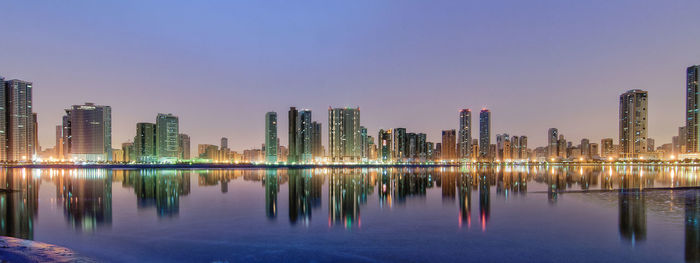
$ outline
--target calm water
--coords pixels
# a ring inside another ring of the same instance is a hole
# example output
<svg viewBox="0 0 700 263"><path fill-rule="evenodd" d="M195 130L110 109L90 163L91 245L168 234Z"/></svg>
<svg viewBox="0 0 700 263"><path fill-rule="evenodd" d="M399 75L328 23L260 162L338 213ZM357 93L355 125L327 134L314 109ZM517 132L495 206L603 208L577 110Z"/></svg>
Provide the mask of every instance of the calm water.
<svg viewBox="0 0 700 263"><path fill-rule="evenodd" d="M513 261L566 262L577 261L700 262L700 190L638 190L667 187L700 186L700 169L684 167L607 167L541 167L378 169L248 170L90 170L0 169L0 188L18 190L11 193L0 193L0 234L61 245L102 261L128 262L293 261L408 261ZM612 190L621 188L633 190L580 192L597 189Z"/></svg>

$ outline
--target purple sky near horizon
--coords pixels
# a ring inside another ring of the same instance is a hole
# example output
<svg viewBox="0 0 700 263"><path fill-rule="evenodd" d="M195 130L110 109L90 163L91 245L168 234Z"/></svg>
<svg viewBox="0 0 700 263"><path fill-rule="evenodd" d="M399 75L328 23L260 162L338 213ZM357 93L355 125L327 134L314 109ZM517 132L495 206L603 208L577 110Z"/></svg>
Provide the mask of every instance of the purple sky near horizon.
<svg viewBox="0 0 700 263"><path fill-rule="evenodd" d="M54 146L54 126L59 124L64 108L85 102L113 106L113 147L133 139L136 122L154 121L158 111L180 116L180 132L191 135L193 151L201 143L219 144L220 137L229 137L229 146L236 151L259 146L264 142L264 116L267 111L278 112L280 141L286 145L288 107L312 108L314 120L321 121L327 130L327 107L360 106L362 123L374 137L380 128L406 127L410 131L427 133L430 141L439 142L441 129L457 129L459 108L472 108L473 137L478 138L478 111L484 106L492 110L492 134L528 135L531 148L545 144L547 128L555 127L570 140L590 139L599 143L602 137L618 138L618 97L629 88L649 91L649 137L656 139L657 146L670 141L684 123L686 66L700 63L700 16L700 1L352 1L285 1L2 1L3 18L0 28L5 40L0 41L0 75L10 79L16 78L34 82L34 107L39 116L40 143L43 148Z"/></svg>

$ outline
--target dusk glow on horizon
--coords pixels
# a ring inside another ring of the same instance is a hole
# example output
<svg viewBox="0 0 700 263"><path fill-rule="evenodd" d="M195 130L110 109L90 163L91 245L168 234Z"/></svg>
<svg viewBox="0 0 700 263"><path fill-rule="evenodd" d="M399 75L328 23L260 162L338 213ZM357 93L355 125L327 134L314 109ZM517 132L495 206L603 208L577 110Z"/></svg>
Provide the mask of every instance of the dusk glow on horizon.
<svg viewBox="0 0 700 263"><path fill-rule="evenodd" d="M531 147L546 145L546 129L556 126L569 140L618 138L618 96L631 88L649 91L649 137L666 144L683 124L685 68L700 62L700 55L695 51L700 44L700 35L692 25L699 21L694 12L700 5L698 1L535 2L511 1L496 3L396 1L392 2L357 1L337 3L319 1L301 6L297 3L157 2L132 1L115 3L5 2L3 10L8 23L0 24L6 40L0 42L2 77L32 81L39 124L39 141L43 149L54 146L54 125L59 125L65 108L86 102L112 106L113 146L133 139L137 122L154 121L156 113L172 113L180 117L180 131L191 135L193 148L198 144L217 144L221 137L229 137L232 150L259 148L264 141L264 112L275 111L283 117L290 106L312 109L314 121L320 121L327 130L327 107L361 107L363 124L374 137L379 129L402 127L427 134L429 141L439 142L441 130L458 128L458 110L489 108L493 114L493 133L529 135ZM280 142L286 146L286 118L279 118Z"/></svg>

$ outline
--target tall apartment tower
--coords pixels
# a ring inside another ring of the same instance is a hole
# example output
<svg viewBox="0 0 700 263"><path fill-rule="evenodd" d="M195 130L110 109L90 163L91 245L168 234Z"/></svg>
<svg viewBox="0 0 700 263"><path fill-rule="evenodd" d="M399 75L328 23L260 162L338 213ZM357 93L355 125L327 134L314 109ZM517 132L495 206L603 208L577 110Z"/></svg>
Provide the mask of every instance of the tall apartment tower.
<svg viewBox="0 0 700 263"><path fill-rule="evenodd" d="M406 128L394 128L393 131L393 158L391 158L395 161L403 161L407 157L406 134Z"/></svg>
<svg viewBox="0 0 700 263"><path fill-rule="evenodd" d="M471 154L471 109L462 109L459 113L459 123L458 146L458 150L459 158L465 159L466 158L470 158Z"/></svg>
<svg viewBox="0 0 700 263"><path fill-rule="evenodd" d="M277 162L278 139L277 134L277 116L276 112L267 112L265 116L265 161L268 162L273 163Z"/></svg>
<svg viewBox="0 0 700 263"><path fill-rule="evenodd" d="M61 125L57 125L56 127L55 136L56 134L54 152L54 157L60 160L64 158L63 153L63 126Z"/></svg>
<svg viewBox="0 0 700 263"><path fill-rule="evenodd" d="M487 109L483 108L480 112L480 116L479 147L479 153L481 158L489 158L490 154L489 148L491 144L491 112Z"/></svg>
<svg viewBox="0 0 700 263"><path fill-rule="evenodd" d="M647 92L636 89L630 90L620 95L619 120L619 140L621 149L621 153L623 153L624 157L631 158L637 157L639 154L647 151L647 126L648 122L647 113L648 109Z"/></svg>
<svg viewBox="0 0 700 263"><path fill-rule="evenodd" d="M156 150L157 141L156 140L156 123L136 123L137 129L136 135L134 138L134 155L137 160L141 162L152 162L157 159Z"/></svg>
<svg viewBox="0 0 700 263"><path fill-rule="evenodd" d="M445 160L453 160L457 157L456 152L456 132L453 128L452 130L443 130L442 133L442 138L441 149L442 159Z"/></svg>
<svg viewBox="0 0 700 263"><path fill-rule="evenodd" d="M290 107L288 114L288 146L289 154L287 158L287 162L298 162L297 150L297 146L298 140L297 141L298 127L298 121L299 113L296 107Z"/></svg>
<svg viewBox="0 0 700 263"><path fill-rule="evenodd" d="M312 122L312 114L311 110L301 110L298 114L296 127L297 131L295 136L296 144L295 143L296 151L296 161L301 162L308 162L312 161L312 135L313 131ZM289 155L292 156L292 150L290 147L289 151Z"/></svg>
<svg viewBox="0 0 700 263"><path fill-rule="evenodd" d="M32 107L32 91L33 83L20 80L11 80L5 81L0 77L0 159L10 161L31 161L35 153L34 122Z"/></svg>
<svg viewBox="0 0 700 263"><path fill-rule="evenodd" d="M558 155L558 129L554 128L550 128L547 133L548 142L548 146L547 150L549 159L550 158L556 158Z"/></svg>
<svg viewBox="0 0 700 263"><path fill-rule="evenodd" d="M699 88L700 70L700 65L694 65L687 68L686 91L686 127L685 131L686 133L685 140L686 152L696 153L700 151L700 92Z"/></svg>
<svg viewBox="0 0 700 263"><path fill-rule="evenodd" d="M179 134L178 137L179 156L177 156L181 159L190 159L191 157L190 150L191 152L191 147L190 136L186 134Z"/></svg>
<svg viewBox="0 0 700 263"><path fill-rule="evenodd" d="M106 106L96 105L93 103L86 103L83 105L74 105L69 109L67 109L64 117L70 120L65 124L71 127L63 127L63 130L70 130L69 151L70 155L65 157L76 160L87 161L100 161L111 160L112 156L111 131L111 106Z"/></svg>
<svg viewBox="0 0 700 263"><path fill-rule="evenodd" d="M392 138L393 138L391 129L386 130L380 129L378 133L378 139L377 143L378 149L378 153L377 153L379 161L384 162L391 162L393 156L392 149Z"/></svg>
<svg viewBox="0 0 700 263"><path fill-rule="evenodd" d="M360 112L360 108L329 108L328 114L329 118L328 126L329 124L329 156L331 161L338 162L348 161L353 162L360 161L361 153Z"/></svg>
<svg viewBox="0 0 700 263"><path fill-rule="evenodd" d="M317 122L312 122L312 154L314 158L316 158L323 157L324 153L322 142L322 127L321 123Z"/></svg>
<svg viewBox="0 0 700 263"><path fill-rule="evenodd" d="M156 121L156 155L160 158L177 158L179 153L179 148L178 144L179 138L179 121L178 117L171 114L166 114L158 113Z"/></svg>
<svg viewBox="0 0 700 263"><path fill-rule="evenodd" d="M229 149L228 144L228 138L224 137L223 136L220 140L220 148L223 150Z"/></svg>

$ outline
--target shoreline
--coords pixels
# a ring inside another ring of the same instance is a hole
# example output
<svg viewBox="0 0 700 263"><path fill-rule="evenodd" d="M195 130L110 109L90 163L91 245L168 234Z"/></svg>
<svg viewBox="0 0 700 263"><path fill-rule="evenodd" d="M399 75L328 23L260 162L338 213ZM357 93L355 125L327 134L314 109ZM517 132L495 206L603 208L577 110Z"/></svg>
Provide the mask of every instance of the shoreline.
<svg viewBox="0 0 700 263"><path fill-rule="evenodd" d="M245 164L223 163L203 163L191 164L187 163L177 164L110 164L106 163L70 164L57 163L51 164L0 164L0 167L7 168L15 168L48 169L52 168L61 169L304 169L327 168L431 168L473 166L488 166L492 167L503 166L609 166L657 166L680 167L687 167L700 166L700 163L680 163L646 162L614 163L606 162L576 162L554 163L508 163L480 162L474 163L466 162L464 163L442 163L420 164L407 163L389 164Z"/></svg>
<svg viewBox="0 0 700 263"><path fill-rule="evenodd" d="M83 256L72 250L64 247L36 241L28 240L5 236L0 236L0 261L5 262L83 262L88 263L97 262L97 261Z"/></svg>

